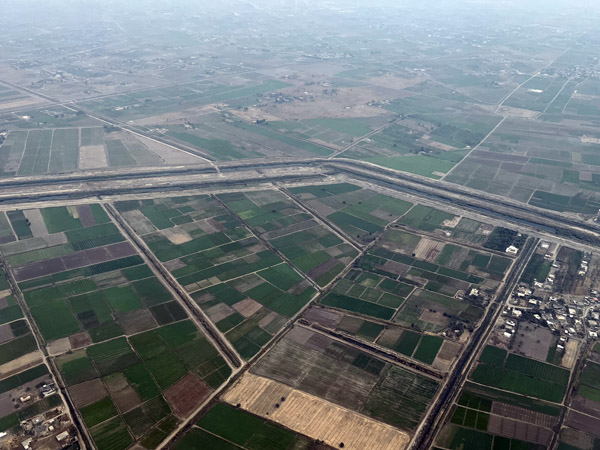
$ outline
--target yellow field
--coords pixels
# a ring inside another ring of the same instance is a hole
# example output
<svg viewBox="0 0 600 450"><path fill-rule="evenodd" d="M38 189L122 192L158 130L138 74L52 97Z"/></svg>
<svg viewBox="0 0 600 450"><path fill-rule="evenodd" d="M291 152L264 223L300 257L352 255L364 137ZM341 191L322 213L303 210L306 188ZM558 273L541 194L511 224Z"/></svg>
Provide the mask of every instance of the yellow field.
<svg viewBox="0 0 600 450"><path fill-rule="evenodd" d="M410 439L407 433L312 395L294 389L276 381L246 373L223 397L225 401L262 417L269 419L297 432L315 439L321 440L336 448L343 442L346 450L402 450L406 448Z"/></svg>

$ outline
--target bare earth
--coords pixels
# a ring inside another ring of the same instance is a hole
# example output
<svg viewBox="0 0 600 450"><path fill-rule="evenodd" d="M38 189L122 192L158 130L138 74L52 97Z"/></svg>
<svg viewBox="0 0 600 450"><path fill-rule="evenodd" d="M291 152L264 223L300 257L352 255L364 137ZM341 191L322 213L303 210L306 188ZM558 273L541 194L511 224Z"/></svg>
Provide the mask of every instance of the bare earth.
<svg viewBox="0 0 600 450"><path fill-rule="evenodd" d="M49 234L42 216L38 209L32 209L23 211L24 215L30 222L30 228L32 233L34 237L46 236Z"/></svg>
<svg viewBox="0 0 600 450"><path fill-rule="evenodd" d="M572 369L574 365L578 355L578 342L572 339L567 342L565 349L565 353L562 359L561 364L564 368Z"/></svg>
<svg viewBox="0 0 600 450"><path fill-rule="evenodd" d="M388 425L384 424L315 396L291 388L281 383L265 378L246 373L229 392L224 395L224 400L233 405L239 404L241 408L315 439L322 440L329 445L339 449L341 442L346 450L404 450L410 440L408 434Z"/></svg>
<svg viewBox="0 0 600 450"><path fill-rule="evenodd" d="M42 355L40 351L34 351L34 352L27 354L2 365L0 365L0 378L3 378L26 368L31 367L38 364L42 361Z"/></svg>
<svg viewBox="0 0 600 450"><path fill-rule="evenodd" d="M71 343L68 337L49 342L47 346L48 351L49 355L53 356L62 354L68 352L71 348Z"/></svg>

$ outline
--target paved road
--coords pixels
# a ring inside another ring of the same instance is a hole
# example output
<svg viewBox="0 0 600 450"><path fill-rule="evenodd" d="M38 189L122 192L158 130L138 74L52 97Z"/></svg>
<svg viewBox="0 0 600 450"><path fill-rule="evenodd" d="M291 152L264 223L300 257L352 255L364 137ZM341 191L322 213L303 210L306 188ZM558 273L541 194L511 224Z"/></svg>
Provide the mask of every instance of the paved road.
<svg viewBox="0 0 600 450"><path fill-rule="evenodd" d="M427 416L421 423L414 437L409 450L417 450L430 448L449 417L450 406L457 398L463 386L480 350L485 344L496 322L520 278L527 264L537 247L538 240L530 239L527 243L521 255L514 264L504 283L502 290L493 302L489 305L485 316L478 328L474 332L466 348L448 378L447 382L443 387L434 403L430 408Z"/></svg>

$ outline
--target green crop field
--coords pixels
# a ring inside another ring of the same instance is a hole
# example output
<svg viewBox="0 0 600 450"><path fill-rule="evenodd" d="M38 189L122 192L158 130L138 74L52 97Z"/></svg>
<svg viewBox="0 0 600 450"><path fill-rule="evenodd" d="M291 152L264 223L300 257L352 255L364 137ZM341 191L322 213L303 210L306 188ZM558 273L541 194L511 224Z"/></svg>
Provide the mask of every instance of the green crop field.
<svg viewBox="0 0 600 450"><path fill-rule="evenodd" d="M490 415L486 413L479 411L468 409L458 406L453 414L451 418L451 422L458 425L476 429L486 431L488 424Z"/></svg>
<svg viewBox="0 0 600 450"><path fill-rule="evenodd" d="M479 359L481 362L499 367L503 367L507 356L507 351L490 345L487 345L484 349Z"/></svg>
<svg viewBox="0 0 600 450"><path fill-rule="evenodd" d="M43 364L24 371L16 375L0 380L0 393L4 393L19 386L42 376L48 373L48 369L46 365Z"/></svg>
<svg viewBox="0 0 600 450"><path fill-rule="evenodd" d="M125 369L123 372L142 400L148 400L159 394L160 392L153 379L143 364L136 364Z"/></svg>
<svg viewBox="0 0 600 450"><path fill-rule="evenodd" d="M105 142L106 150L109 166L112 167L132 166L136 165L136 162L129 150L120 140L106 140Z"/></svg>
<svg viewBox="0 0 600 450"><path fill-rule="evenodd" d="M143 436L140 442L146 448L155 448L175 430L177 426L178 420L172 416L168 416L163 420L156 426Z"/></svg>
<svg viewBox="0 0 600 450"><path fill-rule="evenodd" d="M0 309L0 324L2 324L16 320L22 318L23 314L14 297L10 296L5 298L6 302L6 306Z"/></svg>
<svg viewBox="0 0 600 450"><path fill-rule="evenodd" d="M360 300L349 296L334 293L330 293L320 301L324 305L346 310L382 319L391 319L395 311L395 310L369 302Z"/></svg>
<svg viewBox="0 0 600 450"><path fill-rule="evenodd" d="M44 304L30 308L33 316L42 334L46 340L51 341L68 336L80 330L80 327L71 311L68 307L64 300L58 299L54 300L49 300Z"/></svg>
<svg viewBox="0 0 600 450"><path fill-rule="evenodd" d="M18 239L25 239L29 238L33 236L29 224L22 211L8 211L6 214L11 223L13 229L17 235Z"/></svg>
<svg viewBox="0 0 600 450"><path fill-rule="evenodd" d="M85 422L86 426L90 428L111 418L117 415L117 410L109 396L103 399L82 408L81 409L81 413Z"/></svg>
<svg viewBox="0 0 600 450"><path fill-rule="evenodd" d="M195 450L199 448L209 448L212 450L239 450L239 446L230 443L214 435L200 429L192 429L182 437L182 439L176 444L175 449L178 450Z"/></svg>
<svg viewBox="0 0 600 450"><path fill-rule="evenodd" d="M358 238L363 238L372 234L382 231L386 225L404 214L411 208L412 204L404 200L394 198L348 184L311 186L292 188L290 191L305 201L310 206L318 210L324 207L336 209L334 213L328 213L327 218L349 235Z"/></svg>
<svg viewBox="0 0 600 450"><path fill-rule="evenodd" d="M98 326L89 330L88 332L93 343L97 343L116 337L120 336L124 334L122 327L117 323L113 322Z"/></svg>
<svg viewBox="0 0 600 450"><path fill-rule="evenodd" d="M409 331L404 331L399 339L396 344L394 348L398 352L408 356L412 356L416 347L420 340L422 336L418 333Z"/></svg>
<svg viewBox="0 0 600 450"><path fill-rule="evenodd" d="M37 350L37 344L32 334L27 334L27 335L17 338L4 344L0 345L0 364L4 364L12 360Z"/></svg>
<svg viewBox="0 0 600 450"><path fill-rule="evenodd" d="M525 394L548 401L559 402L563 399L570 374L568 370L511 353L505 360L501 350L488 346L483 353L479 363L471 375L471 379L475 382L521 394Z"/></svg>
<svg viewBox="0 0 600 450"><path fill-rule="evenodd" d="M119 338L107 342L98 344L91 346L87 349L89 355L94 362L101 374L105 375L116 371L121 370L138 362L138 358L132 350L125 338Z"/></svg>
<svg viewBox="0 0 600 450"><path fill-rule="evenodd" d="M424 335L421 340L414 354L414 358L427 364L432 364L444 340L440 337L434 336Z"/></svg>
<svg viewBox="0 0 600 450"><path fill-rule="evenodd" d="M55 173L65 172L77 170L79 161L79 129L58 129L54 131L48 171Z"/></svg>
<svg viewBox="0 0 600 450"><path fill-rule="evenodd" d="M57 358L57 363L63 377L68 385L73 385L90 380L98 376L98 373L93 365L91 360L87 357L84 350L80 350L70 355Z"/></svg>
<svg viewBox="0 0 600 450"><path fill-rule="evenodd" d="M50 233L56 233L64 231L79 229L82 225L79 219L74 217L73 213L66 207L52 207L50 208L45 208L40 210L47 228Z"/></svg>
<svg viewBox="0 0 600 450"><path fill-rule="evenodd" d="M453 215L422 205L416 205L402 218L401 223L402 223L413 228L420 229L426 231L433 231L441 225L444 221L453 219Z"/></svg>
<svg viewBox="0 0 600 450"><path fill-rule="evenodd" d="M258 273L261 277L272 284L279 289L285 291L291 288L296 284L302 281L302 277L297 273L287 264L281 264L259 272Z"/></svg>
<svg viewBox="0 0 600 450"><path fill-rule="evenodd" d="M143 436L151 428L157 423L161 421L171 414L171 410L166 402L162 397L158 396L136 408L128 412L123 416L126 423L134 436L139 437Z"/></svg>
<svg viewBox="0 0 600 450"><path fill-rule="evenodd" d="M582 373L580 379L580 384L578 392L580 396L592 400L596 402L600 402L600 365L589 360L588 360Z"/></svg>
<svg viewBox="0 0 600 450"><path fill-rule="evenodd" d="M119 418L115 418L98 425L91 430L91 433L98 450L125 450L132 444L133 440L123 421Z"/></svg>
<svg viewBox="0 0 600 450"><path fill-rule="evenodd" d="M102 291L111 306L116 313L123 313L143 307L142 303L134 291L130 286L125 286L121 287L113 287Z"/></svg>
<svg viewBox="0 0 600 450"><path fill-rule="evenodd" d="M31 130L28 135L27 141L17 175L27 175L42 174L48 171L49 160L52 143L53 130Z"/></svg>
<svg viewBox="0 0 600 450"><path fill-rule="evenodd" d="M196 426L224 440L222 442L228 441L244 448L260 450L276 449L293 449L300 439L292 432L245 412L228 405L218 403L197 421ZM236 426L232 427L233 422Z"/></svg>

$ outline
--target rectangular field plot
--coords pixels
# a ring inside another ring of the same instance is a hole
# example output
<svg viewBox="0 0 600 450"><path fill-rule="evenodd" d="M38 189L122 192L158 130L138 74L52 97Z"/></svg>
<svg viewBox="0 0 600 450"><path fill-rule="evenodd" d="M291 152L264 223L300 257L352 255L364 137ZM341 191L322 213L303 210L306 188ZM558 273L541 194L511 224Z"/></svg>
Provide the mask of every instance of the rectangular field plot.
<svg viewBox="0 0 600 450"><path fill-rule="evenodd" d="M486 346L477 366L470 376L474 382L502 389L520 394L524 394L544 400L560 403L564 397L570 374L566 369L510 353L506 357L502 356L502 351L490 346Z"/></svg>
<svg viewBox="0 0 600 450"><path fill-rule="evenodd" d="M17 171L23 155L28 135L28 131L12 131L7 136L5 140L0 147L0 173L5 176L14 175Z"/></svg>
<svg viewBox="0 0 600 450"><path fill-rule="evenodd" d="M265 355L251 371L256 375L272 379L296 389L324 399L350 410L359 412L372 418L407 431L414 429L438 388L438 382L429 378L386 363L357 349L338 342L326 336L301 327L296 327L291 331L272 349Z"/></svg>
<svg viewBox="0 0 600 450"><path fill-rule="evenodd" d="M588 360L580 377L580 384L578 392L580 396L592 401L600 404L600 364L596 363L591 360Z"/></svg>
<svg viewBox="0 0 600 450"><path fill-rule="evenodd" d="M331 221L350 236L361 239L383 230L386 225L404 214L413 205L409 202L384 195L348 183L344 184L308 186L304 187L291 188L290 191L297 196L314 210Z"/></svg>
<svg viewBox="0 0 600 450"><path fill-rule="evenodd" d="M118 433L119 443L115 448L127 448L134 440L146 445L156 446L184 419L197 409L213 390L225 381L230 373L230 369L215 349L189 319L126 337L121 337L64 354L54 359L68 387L69 394L75 405L80 411L98 447L102 449L105 442L114 439L113 433Z"/></svg>
<svg viewBox="0 0 600 450"><path fill-rule="evenodd" d="M182 437L175 447L179 450L200 448L223 449L229 449L234 450L238 449L257 450L277 449L286 450L309 450L315 444L312 440L301 436L274 423L223 403L217 403L200 418L195 427ZM233 422L236 426L232 427Z"/></svg>
<svg viewBox="0 0 600 450"><path fill-rule="evenodd" d="M53 130L31 130L28 134L27 141L20 165L18 170L17 175L27 175L42 174L48 172L48 167L52 142Z"/></svg>
<svg viewBox="0 0 600 450"><path fill-rule="evenodd" d="M48 171L52 173L57 173L73 171L79 167L79 129L58 129L54 131Z"/></svg>
<svg viewBox="0 0 600 450"><path fill-rule="evenodd" d="M262 237L289 259L292 264L301 271L305 273L320 286L324 286L330 283L358 253L355 248L334 234L331 230L320 224L309 214L304 211L282 193L275 191L259 191L245 194L240 193L219 195L220 199Z"/></svg>

